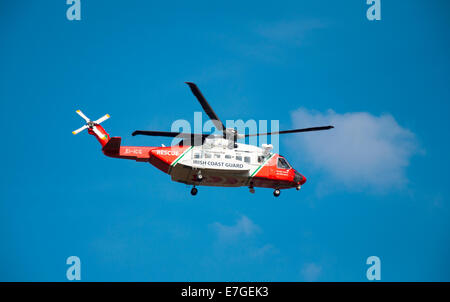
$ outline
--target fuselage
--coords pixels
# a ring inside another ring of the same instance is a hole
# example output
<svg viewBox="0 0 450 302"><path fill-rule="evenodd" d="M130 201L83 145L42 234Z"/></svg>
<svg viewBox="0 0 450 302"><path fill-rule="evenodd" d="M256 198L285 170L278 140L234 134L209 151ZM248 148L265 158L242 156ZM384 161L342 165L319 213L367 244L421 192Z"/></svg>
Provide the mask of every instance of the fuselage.
<svg viewBox="0 0 450 302"><path fill-rule="evenodd" d="M196 186L211 186L234 187L244 186L283 189L296 187L298 188L306 182L306 178L291 167L285 158L266 149L251 145L237 143L234 147L230 147L229 141L222 138L207 139L201 144L197 146L185 146L181 145L153 147L120 146L120 138L112 138L103 148L104 154L111 157L128 159L132 159L142 162L148 162L163 172L171 176L172 180L178 182Z"/></svg>

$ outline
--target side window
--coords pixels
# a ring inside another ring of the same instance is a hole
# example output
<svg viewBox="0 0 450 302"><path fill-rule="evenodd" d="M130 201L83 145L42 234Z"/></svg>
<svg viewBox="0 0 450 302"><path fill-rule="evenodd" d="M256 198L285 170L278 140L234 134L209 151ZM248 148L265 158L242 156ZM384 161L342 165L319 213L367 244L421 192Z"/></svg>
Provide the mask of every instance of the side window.
<svg viewBox="0 0 450 302"><path fill-rule="evenodd" d="M278 168L285 169L290 169L290 166L284 158L280 157L279 156L277 164Z"/></svg>
<svg viewBox="0 0 450 302"><path fill-rule="evenodd" d="M221 157L220 154L214 154L214 158L219 159Z"/></svg>
<svg viewBox="0 0 450 302"><path fill-rule="evenodd" d="M249 156L245 156L244 158L244 162L249 163L251 162L249 161L251 161Z"/></svg>
<svg viewBox="0 0 450 302"><path fill-rule="evenodd" d="M242 161L242 156L236 156L236 160L241 161Z"/></svg>
<svg viewBox="0 0 450 302"><path fill-rule="evenodd" d="M212 154L210 153L206 153L204 154L205 158L211 158L212 156Z"/></svg>
<svg viewBox="0 0 450 302"><path fill-rule="evenodd" d="M194 159L198 159L201 158L201 154L199 153L194 153Z"/></svg>
<svg viewBox="0 0 450 302"><path fill-rule="evenodd" d="M231 159L233 157L230 155L225 155L226 160L227 159Z"/></svg>

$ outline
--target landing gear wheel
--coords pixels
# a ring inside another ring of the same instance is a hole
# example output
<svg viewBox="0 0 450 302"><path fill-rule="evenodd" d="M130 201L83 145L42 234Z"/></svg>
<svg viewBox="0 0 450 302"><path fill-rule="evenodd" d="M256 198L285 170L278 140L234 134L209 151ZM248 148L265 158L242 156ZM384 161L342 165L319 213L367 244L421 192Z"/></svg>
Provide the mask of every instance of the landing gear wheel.
<svg viewBox="0 0 450 302"><path fill-rule="evenodd" d="M191 189L191 195L195 196L198 192L198 189L194 187Z"/></svg>
<svg viewBox="0 0 450 302"><path fill-rule="evenodd" d="M196 177L197 181L201 182L203 179L202 173L201 175L199 172L199 175L198 173Z"/></svg>
<svg viewBox="0 0 450 302"><path fill-rule="evenodd" d="M274 196L277 197L279 196L281 192L280 191L279 189L275 189L273 193Z"/></svg>

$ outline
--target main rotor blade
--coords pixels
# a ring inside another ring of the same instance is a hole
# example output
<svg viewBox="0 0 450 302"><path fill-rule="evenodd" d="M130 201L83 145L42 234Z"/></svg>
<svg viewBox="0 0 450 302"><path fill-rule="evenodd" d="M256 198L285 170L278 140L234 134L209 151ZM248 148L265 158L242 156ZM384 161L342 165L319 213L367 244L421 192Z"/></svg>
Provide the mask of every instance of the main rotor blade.
<svg viewBox="0 0 450 302"><path fill-rule="evenodd" d="M191 82L186 82L184 83L188 84L192 92L196 97L200 103L202 107L205 112L210 118L215 126L219 131L223 131L225 130L225 126L214 111L200 91L196 84Z"/></svg>
<svg viewBox="0 0 450 302"><path fill-rule="evenodd" d="M176 132L156 131L149 131L137 130L132 133L132 136L141 135L151 136L166 137L174 137L186 139L193 139L197 137L199 137L204 138L210 136L207 134L200 134L188 133Z"/></svg>
<svg viewBox="0 0 450 302"><path fill-rule="evenodd" d="M320 127L316 127L297 129L289 130L274 132L267 133L247 134L244 136L247 137L256 136L271 135L286 134L291 133L306 132L315 131L328 130L334 128L334 126L324 126Z"/></svg>

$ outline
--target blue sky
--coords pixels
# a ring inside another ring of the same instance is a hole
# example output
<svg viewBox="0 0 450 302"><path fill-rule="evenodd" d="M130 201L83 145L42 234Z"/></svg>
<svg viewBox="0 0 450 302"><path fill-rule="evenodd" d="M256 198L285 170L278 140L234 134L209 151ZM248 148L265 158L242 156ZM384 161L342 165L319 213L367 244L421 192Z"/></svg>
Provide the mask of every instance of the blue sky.
<svg viewBox="0 0 450 302"><path fill-rule="evenodd" d="M382 1L382 21L367 21L365 1L230 1L224 2L198 1L82 1L82 21L67 21L65 0L57 1L1 1L0 6L0 94L2 138L0 281L66 281L66 257L77 255L81 260L83 281L366 281L366 258L374 255L380 257L382 281L450 281L449 166L449 4L445 1ZM171 123L179 118L193 121L193 112L202 110L183 81L195 81L222 119L280 120L280 128L291 128L317 122L333 122L337 128L332 132L281 137L280 151L292 165L309 179L301 191L287 190L276 200L270 190L260 189L252 196L246 188L201 188L194 199L185 185L171 182L169 177L148 164L104 157L96 140L85 133L75 136L70 132L83 124L74 111L81 108L92 119L109 112L111 118L103 124L111 135L121 136L124 145L157 145L170 142L169 138L130 137L135 129L170 130Z"/></svg>

